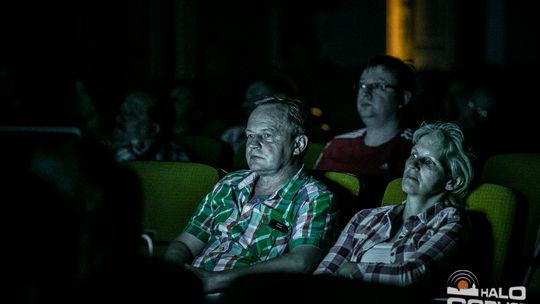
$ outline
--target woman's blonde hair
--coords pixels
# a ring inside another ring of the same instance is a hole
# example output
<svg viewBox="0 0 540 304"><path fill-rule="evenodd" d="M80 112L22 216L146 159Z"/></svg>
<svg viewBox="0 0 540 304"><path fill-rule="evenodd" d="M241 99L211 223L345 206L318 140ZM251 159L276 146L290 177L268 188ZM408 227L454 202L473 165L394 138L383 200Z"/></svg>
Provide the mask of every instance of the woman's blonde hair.
<svg viewBox="0 0 540 304"><path fill-rule="evenodd" d="M468 192L474 176L473 168L470 160L463 146L464 138L463 132L457 124L449 122L443 122L427 123L423 122L420 127L413 133L413 144L417 143L422 136L429 134L433 134L438 138L442 146L441 162L442 162L448 175L448 177L456 182L455 187L449 194L449 202L453 205L461 205Z"/></svg>

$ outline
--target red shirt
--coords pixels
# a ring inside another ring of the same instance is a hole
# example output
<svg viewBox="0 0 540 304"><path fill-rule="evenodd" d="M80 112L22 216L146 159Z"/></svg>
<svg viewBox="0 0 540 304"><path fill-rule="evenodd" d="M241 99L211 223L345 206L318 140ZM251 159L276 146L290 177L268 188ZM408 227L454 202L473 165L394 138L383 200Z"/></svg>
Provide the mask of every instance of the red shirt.
<svg viewBox="0 0 540 304"><path fill-rule="evenodd" d="M340 171L354 174L361 178L372 176L389 176L393 178L402 176L406 159L409 157L412 146L412 129L406 129L384 144L377 146L367 146L364 142L364 138L366 129L361 129L352 132L337 136L328 143L325 148L316 165L316 170L333 171Z"/></svg>

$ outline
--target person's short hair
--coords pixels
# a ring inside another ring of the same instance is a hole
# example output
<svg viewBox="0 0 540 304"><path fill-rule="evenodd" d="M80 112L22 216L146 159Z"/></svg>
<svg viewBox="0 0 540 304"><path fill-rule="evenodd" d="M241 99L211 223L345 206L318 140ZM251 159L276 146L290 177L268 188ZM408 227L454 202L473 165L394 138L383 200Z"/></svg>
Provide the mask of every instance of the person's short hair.
<svg viewBox="0 0 540 304"><path fill-rule="evenodd" d="M416 71L413 65L406 62L396 57L388 55L377 55L369 60L369 61L365 67L364 70L380 66L392 74L395 78L397 82L398 89L402 91L409 91L414 96L416 89L416 77L415 75Z"/></svg>
<svg viewBox="0 0 540 304"><path fill-rule="evenodd" d="M261 106L266 105L273 105L271 104L279 105L285 108L288 125L291 131L291 135L295 137L299 135L305 135L307 128L307 120L308 116L306 107L304 103L297 99L290 98L286 97L274 96L266 97L255 101L255 109Z"/></svg>
<svg viewBox="0 0 540 304"><path fill-rule="evenodd" d="M449 122L441 122L429 123L423 122L420 127L413 133L413 144L416 144L420 138L428 134L434 134L439 139L442 146L442 152L441 161L446 170L448 176L452 179L459 177L463 180L461 183L457 184L455 189L450 192L450 203L456 205L460 205L468 192L474 176L473 168L470 160L463 146L464 138L463 132L457 124Z"/></svg>

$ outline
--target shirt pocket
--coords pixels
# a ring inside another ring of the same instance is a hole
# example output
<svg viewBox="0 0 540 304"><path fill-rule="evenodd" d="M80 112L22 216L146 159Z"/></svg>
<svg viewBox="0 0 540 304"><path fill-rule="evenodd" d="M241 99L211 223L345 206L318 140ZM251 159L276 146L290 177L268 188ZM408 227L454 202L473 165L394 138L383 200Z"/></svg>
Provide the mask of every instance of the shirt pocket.
<svg viewBox="0 0 540 304"><path fill-rule="evenodd" d="M254 255L258 256L259 261L264 261L278 256L286 252L291 233L291 228L288 224L281 220L277 220L273 218L269 218L264 221L257 230L253 239L253 243L251 247Z"/></svg>

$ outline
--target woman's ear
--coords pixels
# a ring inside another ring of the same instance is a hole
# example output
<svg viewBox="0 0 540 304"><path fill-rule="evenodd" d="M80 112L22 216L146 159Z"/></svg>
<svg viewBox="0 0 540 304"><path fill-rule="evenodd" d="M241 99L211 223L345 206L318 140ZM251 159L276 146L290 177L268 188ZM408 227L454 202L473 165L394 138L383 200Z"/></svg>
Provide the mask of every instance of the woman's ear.
<svg viewBox="0 0 540 304"><path fill-rule="evenodd" d="M453 191L463 184L463 179L460 177L456 177L456 178L448 180L445 186L445 189L448 191Z"/></svg>
<svg viewBox="0 0 540 304"><path fill-rule="evenodd" d="M307 147L308 143L308 139L306 135L297 135L294 141L293 155L300 155Z"/></svg>

